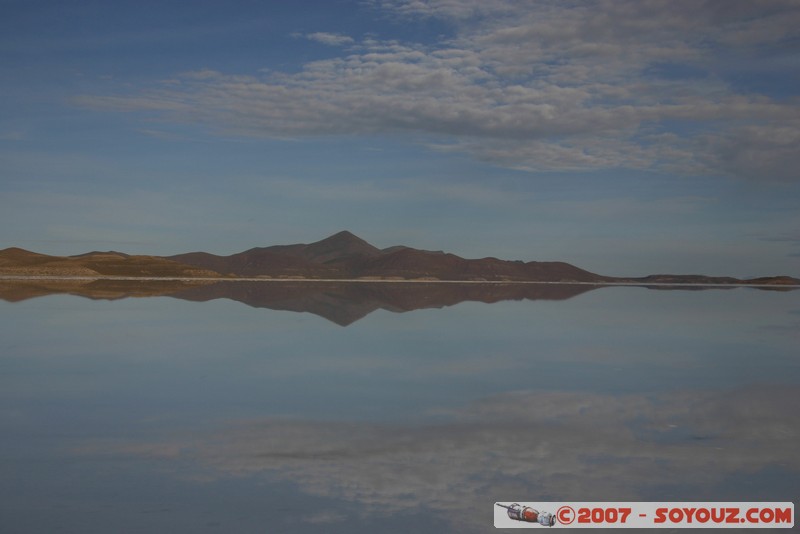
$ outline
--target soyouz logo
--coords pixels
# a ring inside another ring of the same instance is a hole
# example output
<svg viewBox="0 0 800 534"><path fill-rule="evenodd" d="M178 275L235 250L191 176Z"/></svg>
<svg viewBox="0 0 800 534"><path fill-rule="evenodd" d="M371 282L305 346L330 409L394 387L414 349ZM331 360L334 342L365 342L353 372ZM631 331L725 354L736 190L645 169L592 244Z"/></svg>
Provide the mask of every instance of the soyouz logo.
<svg viewBox="0 0 800 534"><path fill-rule="evenodd" d="M546 512L541 512L538 510L528 506L523 506L518 503L514 503L510 505L505 505L498 503L494 503L498 506L506 509L508 517L514 520L532 523L537 523L543 526L553 526L555 523L555 517L552 513Z"/></svg>
<svg viewBox="0 0 800 534"><path fill-rule="evenodd" d="M709 528L794 528L794 504L789 502L531 502L506 504L497 502L494 507L494 525L498 528Z"/></svg>

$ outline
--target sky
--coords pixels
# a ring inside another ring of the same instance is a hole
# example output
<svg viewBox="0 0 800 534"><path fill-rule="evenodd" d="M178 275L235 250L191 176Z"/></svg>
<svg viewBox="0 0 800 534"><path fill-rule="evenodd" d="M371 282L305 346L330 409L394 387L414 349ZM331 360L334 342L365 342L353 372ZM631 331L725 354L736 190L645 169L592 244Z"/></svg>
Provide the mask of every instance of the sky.
<svg viewBox="0 0 800 534"><path fill-rule="evenodd" d="M795 0L657 1L372 0L350 1L0 0L0 248L16 246L44 253L68 255L100 249L166 255L199 250L228 255L256 246L316 241L346 228L380 248L400 244L476 257L567 262L601 274L627 276L669 272L735 276L800 275L800 3Z"/></svg>

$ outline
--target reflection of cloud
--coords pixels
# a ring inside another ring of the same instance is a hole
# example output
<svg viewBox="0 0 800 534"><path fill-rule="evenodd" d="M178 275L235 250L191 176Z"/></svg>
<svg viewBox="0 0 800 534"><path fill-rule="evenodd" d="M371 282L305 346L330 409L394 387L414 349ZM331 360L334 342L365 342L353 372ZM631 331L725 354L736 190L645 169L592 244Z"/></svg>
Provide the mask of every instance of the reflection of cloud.
<svg viewBox="0 0 800 534"><path fill-rule="evenodd" d="M730 475L756 473L771 466L800 471L796 445L800 436L800 388L756 387L724 392L682 392L645 396L523 391L494 396L451 414L446 423L425 425L268 420L235 423L211 435L172 439L160 443L111 447L112 454L154 456L161 450L164 458L174 460L176 452L218 476L248 476L262 472L292 481L308 494L347 500L384 513L413 511L425 508L448 514L460 530L486 524L487 506L498 499L549 500L645 500L664 486L686 487L699 498ZM108 451L109 447L91 446L82 452Z"/></svg>
<svg viewBox="0 0 800 534"><path fill-rule="evenodd" d="M800 322L794 322L794 323L775 325L766 325L761 327L761 330L765 331L771 334L776 334L782 336L791 337L800 340Z"/></svg>

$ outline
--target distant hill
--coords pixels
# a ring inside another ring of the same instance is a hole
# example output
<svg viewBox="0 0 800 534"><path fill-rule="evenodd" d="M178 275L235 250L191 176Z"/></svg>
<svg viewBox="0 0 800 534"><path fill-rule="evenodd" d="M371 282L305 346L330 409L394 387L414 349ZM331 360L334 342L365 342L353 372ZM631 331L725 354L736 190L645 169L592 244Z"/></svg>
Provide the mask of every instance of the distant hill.
<svg viewBox="0 0 800 534"><path fill-rule="evenodd" d="M449 281L627 283L658 286L664 284L754 284L774 286L778 288L800 284L800 280L786 276L766 277L749 280L699 275L655 275L639 278L616 278L593 273L564 262L511 261L494 258L468 259L440 251L427 251L404 246L396 246L380 249L347 231L343 231L311 244L282 245L254 248L226 257L203 252L194 252L166 257L134 255L111 251L90 253L67 257L49 256L15 248L0 250L0 276L68 277L72 276L178 278L254 277L280 279L340 279Z"/></svg>
<svg viewBox="0 0 800 534"><path fill-rule="evenodd" d="M507 261L494 258L466 259L450 254L420 250L404 246L397 246L380 250L349 232L343 231L321 241L309 244L300 244L251 249L231 256L219 256L200 252L170 256L168 259L225 274L237 276L257 276L347 279L370 278L450 280L469 281L567 281L598 282L611 280L606 277L589 272L563 262L535 262Z"/></svg>
<svg viewBox="0 0 800 534"><path fill-rule="evenodd" d="M216 272L155 256L131 255L115 252L92 252L70 257L52 256L34 253L17 248L0 249L0 275L37 276L47 277L78 276L163 277L190 277L219 276Z"/></svg>

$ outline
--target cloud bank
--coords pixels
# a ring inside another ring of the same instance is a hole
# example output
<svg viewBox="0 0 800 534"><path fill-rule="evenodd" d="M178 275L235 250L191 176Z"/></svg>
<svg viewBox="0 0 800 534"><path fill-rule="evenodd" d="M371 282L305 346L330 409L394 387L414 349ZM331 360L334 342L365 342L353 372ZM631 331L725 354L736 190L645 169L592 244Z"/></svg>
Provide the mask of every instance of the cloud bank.
<svg viewBox="0 0 800 534"><path fill-rule="evenodd" d="M307 39L334 46L347 45L346 52L334 58L305 63L298 72L236 73L205 71L183 73L174 79L126 94L81 96L78 103L95 108L147 112L165 120L202 124L220 133L273 138L299 138L311 136L398 134L436 150L462 152L496 165L533 171L629 168L696 174L717 174L787 182L799 178L800 109L790 83L798 76L800 5L790 1L544 1L536 2L456 0L372 1L371 8L412 25L433 17L450 27L451 32L433 45L367 36L357 40L331 31L308 34ZM784 80L760 84L760 78Z"/></svg>

